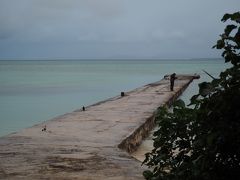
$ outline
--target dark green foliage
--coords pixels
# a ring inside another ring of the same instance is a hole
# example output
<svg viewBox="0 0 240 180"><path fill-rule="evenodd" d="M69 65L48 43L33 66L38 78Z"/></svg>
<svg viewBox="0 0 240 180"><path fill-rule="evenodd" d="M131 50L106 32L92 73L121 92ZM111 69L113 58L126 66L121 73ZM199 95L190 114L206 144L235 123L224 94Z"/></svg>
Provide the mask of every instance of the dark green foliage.
<svg viewBox="0 0 240 180"><path fill-rule="evenodd" d="M232 63L231 67L220 73L219 78L214 79L210 82L204 82L199 85L199 94L192 97L190 107L185 106L184 102L180 100L174 103L172 113L165 107L160 107L156 118L156 122L160 128L154 133L154 148L151 152L146 154L146 158L143 163L149 166L152 169L143 173L144 177L149 180L159 179L168 180L178 179L183 180L231 180L240 178L240 29L239 25L240 21L240 12L232 14L225 14L221 21L231 20L232 24L226 26L224 33L220 36L221 38L214 47L223 50L222 56L224 57L226 63Z"/></svg>

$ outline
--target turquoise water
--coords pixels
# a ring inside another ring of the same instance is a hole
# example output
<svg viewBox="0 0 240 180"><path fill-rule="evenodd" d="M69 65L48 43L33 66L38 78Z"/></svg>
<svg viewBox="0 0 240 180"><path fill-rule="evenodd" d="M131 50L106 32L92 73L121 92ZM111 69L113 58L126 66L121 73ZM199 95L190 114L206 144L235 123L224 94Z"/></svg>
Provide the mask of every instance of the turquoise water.
<svg viewBox="0 0 240 180"><path fill-rule="evenodd" d="M200 81L210 79L202 71L202 69L217 77L220 71L226 67L222 59L209 60L205 59L193 59L191 60L83 60L75 61L71 60L51 61L0 61L0 135L8 134L44 121L65 113L69 112L105 99L111 97L118 95L122 91L128 91L143 85L160 80L166 74L174 72L184 74L193 73L197 73L201 75ZM195 93L198 82L194 82L183 95L183 99L186 99Z"/></svg>

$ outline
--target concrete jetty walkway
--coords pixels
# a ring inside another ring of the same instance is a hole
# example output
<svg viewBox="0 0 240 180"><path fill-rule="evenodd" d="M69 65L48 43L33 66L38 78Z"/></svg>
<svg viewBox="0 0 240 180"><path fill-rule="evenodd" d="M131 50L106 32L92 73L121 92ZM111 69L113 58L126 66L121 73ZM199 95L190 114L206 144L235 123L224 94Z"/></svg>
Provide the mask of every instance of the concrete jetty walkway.
<svg viewBox="0 0 240 180"><path fill-rule="evenodd" d="M177 75L178 79L175 82L175 88L173 92L169 91L169 80L163 78L161 81L147 85L125 93L124 97L118 96L88 107L83 112L81 109L58 117L40 124L0 138L0 179L55 179L108 180L135 180L143 179L142 174L144 168L139 161L130 156L128 152L134 151L148 133L153 127L153 115L155 110L160 106L166 104L170 104L174 99L178 97L181 93L196 76L190 75ZM46 132L42 130L46 124Z"/></svg>

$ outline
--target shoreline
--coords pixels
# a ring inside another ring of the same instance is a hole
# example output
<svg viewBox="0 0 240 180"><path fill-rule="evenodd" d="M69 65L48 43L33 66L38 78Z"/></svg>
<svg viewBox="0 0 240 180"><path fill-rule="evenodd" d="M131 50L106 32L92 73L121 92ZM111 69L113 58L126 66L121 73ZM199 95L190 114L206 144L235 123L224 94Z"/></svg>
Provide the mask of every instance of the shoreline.
<svg viewBox="0 0 240 180"><path fill-rule="evenodd" d="M24 129L16 133L0 137L0 177L5 178L24 179L60 178L73 179L71 178L82 179L143 179L142 172L145 168L141 163L128 154L136 149L143 139L152 130L153 115L158 107L166 104L170 105L174 99L178 97L192 81L197 76L191 75L179 75L176 83L174 92L169 91L169 80L163 79L155 83L148 84L125 93L124 97L118 96L87 106L85 112L80 109L70 112L29 128ZM44 126L46 126L46 130L42 131Z"/></svg>

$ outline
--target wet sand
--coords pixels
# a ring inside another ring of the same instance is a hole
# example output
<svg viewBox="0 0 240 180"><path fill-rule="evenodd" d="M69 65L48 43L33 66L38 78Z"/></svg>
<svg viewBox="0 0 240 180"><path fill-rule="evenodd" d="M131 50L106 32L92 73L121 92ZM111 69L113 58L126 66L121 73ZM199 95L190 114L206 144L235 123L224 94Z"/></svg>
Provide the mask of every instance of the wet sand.
<svg viewBox="0 0 240 180"><path fill-rule="evenodd" d="M137 149L137 150L131 153L130 153L133 157L141 162L143 162L145 158L145 154L148 152L151 152L153 148L153 139L152 141L154 131L158 129L156 128L154 128L150 133L141 143Z"/></svg>
<svg viewBox="0 0 240 180"><path fill-rule="evenodd" d="M143 179L142 172L146 167L141 166L141 162L132 157L128 152L134 152L142 141L147 136L154 126L154 112L160 106L167 104L171 104L182 92L195 77L191 75L179 75L175 83L175 87L174 91L169 91L169 80L165 79L136 89L125 93L124 97L118 96L85 108L85 112L80 109L45 122L9 135L0 138L0 179L80 179L84 180L97 179L102 179L106 180L111 179L115 180L128 179ZM46 130L42 129L46 126Z"/></svg>

